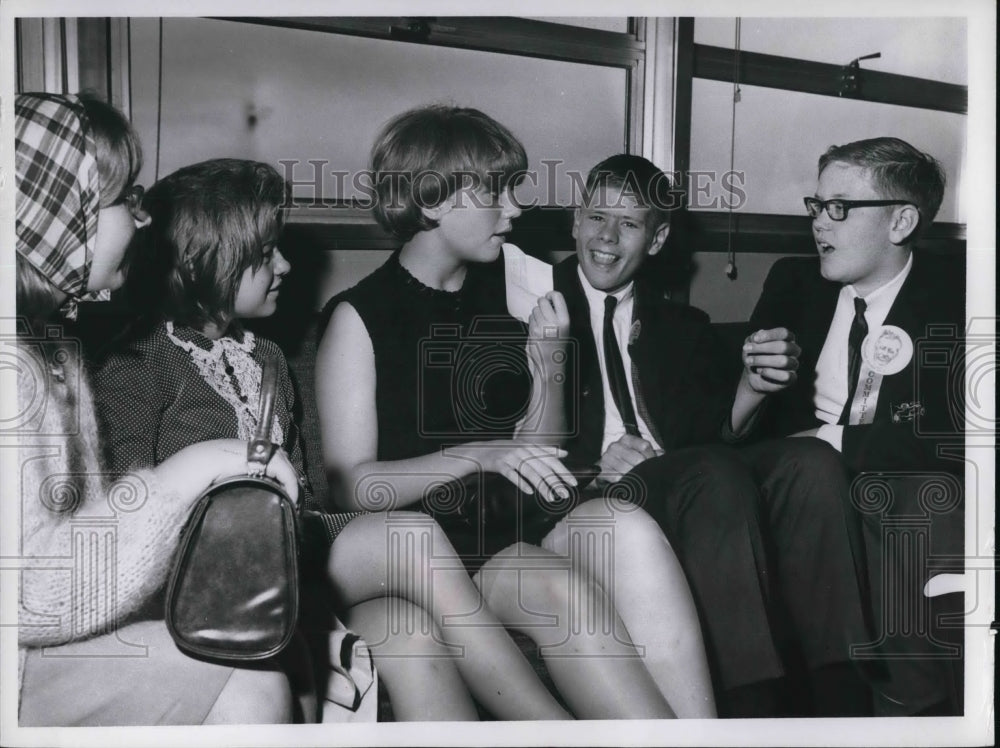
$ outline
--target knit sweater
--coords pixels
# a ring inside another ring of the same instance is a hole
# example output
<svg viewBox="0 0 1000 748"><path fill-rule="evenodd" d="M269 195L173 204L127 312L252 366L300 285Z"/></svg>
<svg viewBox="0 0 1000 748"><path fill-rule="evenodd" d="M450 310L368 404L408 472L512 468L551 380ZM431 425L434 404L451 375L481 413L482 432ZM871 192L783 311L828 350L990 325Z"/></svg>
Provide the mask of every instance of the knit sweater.
<svg viewBox="0 0 1000 748"><path fill-rule="evenodd" d="M19 464L14 495L20 497L21 532L19 553L22 567L18 615L21 668L28 648L59 645L111 632L164 586L182 526L191 506L158 483L153 472L134 472L107 483L102 470L98 433L90 388L72 348L64 343L47 341L29 346L18 343L18 361L25 363L18 374L19 427L15 435L5 434L0 443L16 444Z"/></svg>

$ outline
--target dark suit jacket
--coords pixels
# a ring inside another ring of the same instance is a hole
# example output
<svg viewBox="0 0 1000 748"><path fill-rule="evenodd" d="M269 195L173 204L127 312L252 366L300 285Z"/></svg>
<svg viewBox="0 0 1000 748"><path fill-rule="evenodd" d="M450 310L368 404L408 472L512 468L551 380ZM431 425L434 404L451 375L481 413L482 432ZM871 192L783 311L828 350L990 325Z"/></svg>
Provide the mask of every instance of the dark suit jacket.
<svg viewBox="0 0 1000 748"><path fill-rule="evenodd" d="M641 331L628 350L638 372L638 382L649 414L667 450L713 441L718 438L732 401L734 383L726 375L727 368L706 314L701 310L666 300L642 281L636 281L633 319L640 321ZM565 295L571 319L571 336L574 343L567 372L566 409L572 435L566 447L574 459L591 463L599 460L605 420L605 405L596 344L590 324L590 312L577 270L577 257L571 257L554 267L554 288Z"/></svg>
<svg viewBox="0 0 1000 748"><path fill-rule="evenodd" d="M900 373L884 376L873 423L844 427L842 450L846 463L855 470L897 470L930 468L962 471L960 462L939 458L938 446L960 442L964 418L963 358L964 332L964 263L953 258L915 256L913 266L884 322L904 329L914 343L914 357ZM772 267L750 322L752 330L785 327L793 331L802 350L796 386L770 397L757 427L763 436L782 436L818 426L813 400L816 365L834 315L841 285L821 277L818 257L780 259ZM922 406L923 414L908 418L906 404Z"/></svg>

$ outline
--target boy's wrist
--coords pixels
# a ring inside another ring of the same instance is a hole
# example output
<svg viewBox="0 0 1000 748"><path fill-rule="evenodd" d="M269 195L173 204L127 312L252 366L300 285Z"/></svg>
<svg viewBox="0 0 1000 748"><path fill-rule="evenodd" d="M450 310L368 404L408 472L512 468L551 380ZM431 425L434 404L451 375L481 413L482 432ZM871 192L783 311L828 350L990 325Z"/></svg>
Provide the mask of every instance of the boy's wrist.
<svg viewBox="0 0 1000 748"><path fill-rule="evenodd" d="M533 366L542 376L546 382L560 382L564 380L568 362L568 341L564 339L547 339L543 341L533 341L529 346L528 356Z"/></svg>
<svg viewBox="0 0 1000 748"><path fill-rule="evenodd" d="M753 408L759 406L767 397L771 393L766 390L760 390L755 387L752 380L753 374L749 369L744 368L738 385L737 394L738 398L741 394L745 401L753 404Z"/></svg>

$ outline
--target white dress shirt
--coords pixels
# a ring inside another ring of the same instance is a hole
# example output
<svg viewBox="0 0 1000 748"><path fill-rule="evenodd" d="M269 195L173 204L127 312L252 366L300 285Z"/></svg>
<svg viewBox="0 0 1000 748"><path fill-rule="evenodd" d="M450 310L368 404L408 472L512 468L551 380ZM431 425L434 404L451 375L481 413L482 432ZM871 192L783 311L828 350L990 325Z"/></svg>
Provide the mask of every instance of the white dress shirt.
<svg viewBox="0 0 1000 748"><path fill-rule="evenodd" d="M848 394L848 340L852 323L855 316L854 300L858 295L852 285L845 285L841 289L833 319L817 362L814 402L816 418L826 423L818 429L817 436L841 451L842 446L843 426L837 424L845 406ZM865 316L869 329L882 325L912 267L913 259L911 254L902 270L891 280L863 298L867 305Z"/></svg>
<svg viewBox="0 0 1000 748"><path fill-rule="evenodd" d="M605 298L610 294L593 288L579 266L577 271L589 305L591 327L596 345L601 375L605 410L604 431L601 449L602 456L611 444L626 434L624 422L614 403L603 353L603 337L605 306ZM656 440L639 412L633 379L631 375L632 363L628 348L634 305L634 283L630 283L613 295L618 299L613 318L613 324L625 371L629 391L636 413L640 436L661 452L663 447Z"/></svg>

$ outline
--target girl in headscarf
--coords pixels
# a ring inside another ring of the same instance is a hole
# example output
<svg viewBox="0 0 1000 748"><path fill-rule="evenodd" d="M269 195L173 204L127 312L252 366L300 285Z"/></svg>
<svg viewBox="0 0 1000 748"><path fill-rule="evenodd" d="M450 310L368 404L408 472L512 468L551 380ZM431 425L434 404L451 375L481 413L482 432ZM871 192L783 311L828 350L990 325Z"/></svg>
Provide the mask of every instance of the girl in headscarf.
<svg viewBox="0 0 1000 748"><path fill-rule="evenodd" d="M13 477L20 500L19 725L23 726L127 725L286 722L292 717L291 694L287 677L279 670L234 668L191 659L177 650L162 619L162 592L180 531L197 496L214 481L245 471L246 443L235 439L222 439L188 446L154 469L131 473L112 481L103 472L98 427L77 340L61 335L52 318L58 309L73 317L76 301L86 294L116 289L122 282L121 259L136 229L147 220L139 208L141 189L132 185L141 165L141 147L123 115L95 99L27 93L16 98L16 249L18 334L13 346L18 398L12 419L5 412L2 442L16 442L19 465ZM296 473L280 451L266 469L290 491L296 490Z"/></svg>

